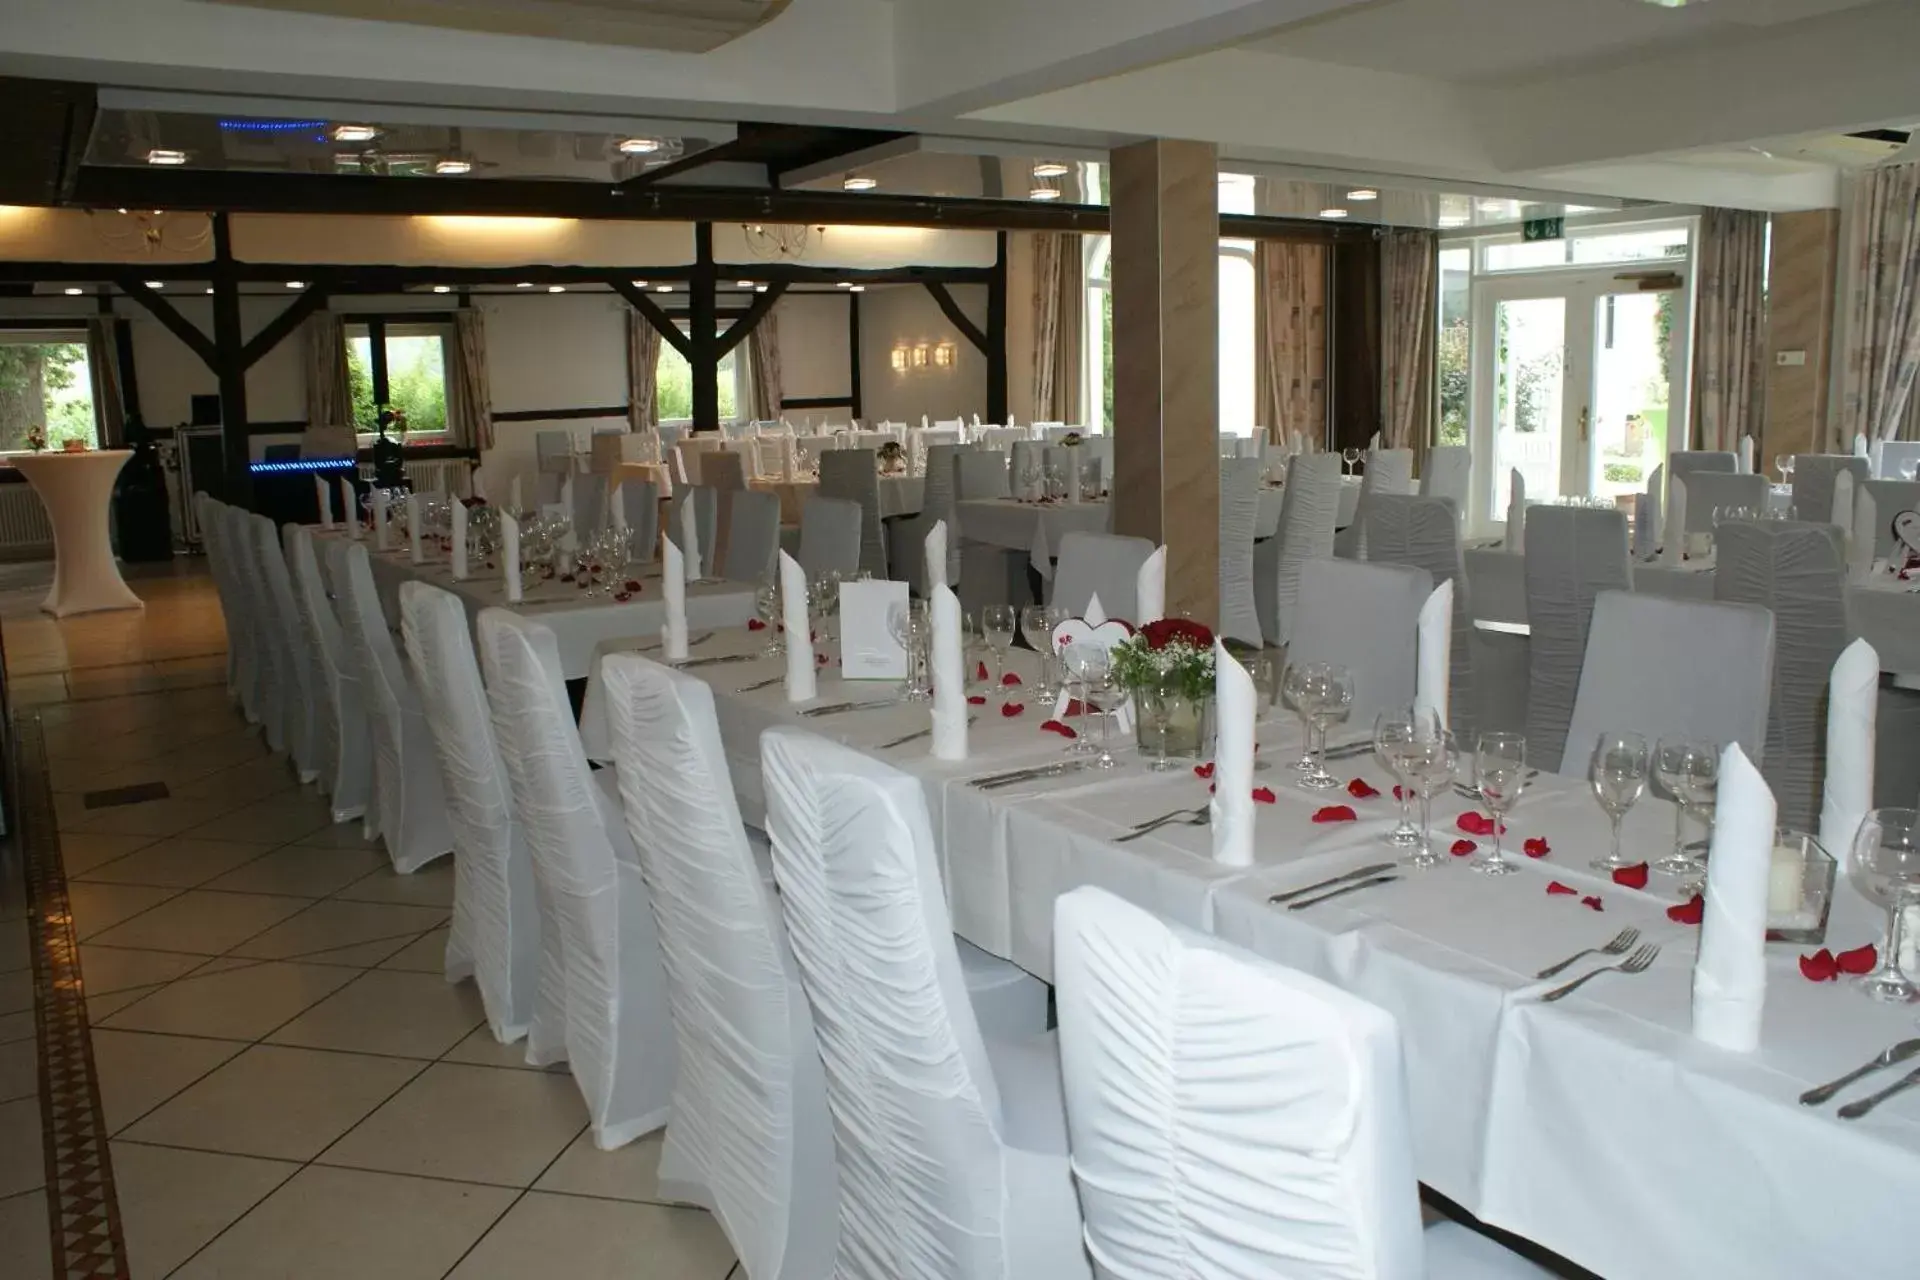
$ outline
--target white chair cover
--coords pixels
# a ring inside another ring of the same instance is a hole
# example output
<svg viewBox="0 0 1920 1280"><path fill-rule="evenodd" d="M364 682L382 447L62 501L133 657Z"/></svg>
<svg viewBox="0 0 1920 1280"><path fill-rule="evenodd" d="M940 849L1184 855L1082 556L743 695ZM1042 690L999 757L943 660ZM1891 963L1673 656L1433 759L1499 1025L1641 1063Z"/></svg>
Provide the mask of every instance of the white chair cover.
<svg viewBox="0 0 1920 1280"><path fill-rule="evenodd" d="M1457 515L1449 499L1378 493L1372 498L1366 521L1366 551L1369 560L1410 565L1428 570L1434 587L1450 580L1454 587L1448 724L1462 743L1476 740L1477 713L1473 656L1473 617L1461 550Z"/></svg>
<svg viewBox="0 0 1920 1280"><path fill-rule="evenodd" d="M786 457L789 441L786 436L779 434L767 434L763 432L754 436L751 442L751 473L754 478L781 479L787 475Z"/></svg>
<svg viewBox="0 0 1920 1280"><path fill-rule="evenodd" d="M945 521L948 530L947 579L950 585L960 581L961 555L959 529L956 511L959 460L971 447L955 443L933 444L926 450L921 509L916 516L900 523L901 538L897 545L905 562L896 566L896 576L905 578L917 594L926 595L924 543L935 522ZM934 432L919 432L918 435L930 435Z"/></svg>
<svg viewBox="0 0 1920 1280"><path fill-rule="evenodd" d="M455 891L446 954L448 980L475 979L492 1033L502 1044L525 1038L533 1017L541 960L540 916L531 855L513 812L505 769L493 730L489 705L473 649L467 610L456 595L411 579L399 587L404 642L413 667L440 769L455 853Z"/></svg>
<svg viewBox="0 0 1920 1280"><path fill-rule="evenodd" d="M742 490L746 488L747 451L752 446L747 442L729 442L725 447L709 452L702 460L702 483L716 490Z"/></svg>
<svg viewBox="0 0 1920 1280"><path fill-rule="evenodd" d="M1056 900L1055 926L1060 1038L1076 1182L1086 1217L1086 1242L1101 1280L1483 1280L1551 1274L1452 1222L1422 1230L1397 1027L1388 1013L1332 985L1158 919L1104 891L1083 887Z"/></svg>
<svg viewBox="0 0 1920 1280"><path fill-rule="evenodd" d="M241 708L247 721L272 733L272 676L268 651L271 646L270 630L260 607L257 570L248 551L251 541L244 509L218 502L212 508L221 553L230 586L241 652L239 667Z"/></svg>
<svg viewBox="0 0 1920 1280"><path fill-rule="evenodd" d="M762 758L779 901L814 1017L833 1121L840 1180L840 1250L835 1275L853 1280L913 1277L1074 1280L1090 1276L1069 1169L1056 1049L1051 1033L1005 1042L983 1038L964 985L919 782L827 740L778 727L762 737Z"/></svg>
<svg viewBox="0 0 1920 1280"><path fill-rule="evenodd" d="M838 1239L837 1179L824 1076L811 1015L767 873L770 850L755 851L743 826L708 684L633 655L612 655L603 666L625 820L650 892L666 976L679 1064L659 1172L662 1195L711 1209L750 1276L807 1280L830 1275Z"/></svg>
<svg viewBox="0 0 1920 1280"><path fill-rule="evenodd" d="M1263 636L1268 645L1286 645L1297 617L1301 566L1308 560L1332 556L1341 487L1340 457L1332 453L1296 455L1289 466L1277 535L1256 545L1254 566L1256 597Z"/></svg>
<svg viewBox="0 0 1920 1280"><path fill-rule="evenodd" d="M196 491L193 498L197 524L222 612L227 638L226 684L229 696L237 703L241 700L244 620L236 597L225 550L220 538L224 517L220 510L225 506L202 491Z"/></svg>
<svg viewBox="0 0 1920 1280"><path fill-rule="evenodd" d="M1878 444L1878 457L1875 471L1877 478L1895 481L1905 480L1907 467L1920 467L1920 442L1887 440Z"/></svg>
<svg viewBox="0 0 1920 1280"><path fill-rule="evenodd" d="M395 647L371 575L367 549L362 542L331 543L338 610L346 646L364 694L373 745L373 810L377 812L378 830L396 872L410 874L453 848L439 766L421 704L409 681Z"/></svg>
<svg viewBox="0 0 1920 1280"><path fill-rule="evenodd" d="M1853 637L1848 623L1844 534L1832 525L1774 521L1740 521L1721 525L1717 533L1716 600L1758 606L1771 611L1774 623L1772 680L1764 759L1757 762L1776 800L1779 824L1795 830L1812 831L1822 796L1827 693L1832 666Z"/></svg>
<svg viewBox="0 0 1920 1280"><path fill-rule="evenodd" d="M1419 567L1327 557L1304 561L1298 576L1298 612L1287 654L1288 663L1333 663L1347 667L1354 675L1354 699L1349 716L1350 726L1370 726L1378 713L1412 705L1417 688L1419 611L1434 588L1432 574Z"/></svg>
<svg viewBox="0 0 1920 1280"><path fill-rule="evenodd" d="M1256 647L1264 642L1254 580L1254 540L1259 517L1262 464L1257 456L1222 459L1219 465L1218 561L1219 565L1219 634Z"/></svg>
<svg viewBox="0 0 1920 1280"><path fill-rule="evenodd" d="M989 426L973 431L973 441L987 449L1003 451L1010 449L1013 444L1030 440L1031 436L1028 428L1013 426Z"/></svg>
<svg viewBox="0 0 1920 1280"><path fill-rule="evenodd" d="M658 485L653 481L626 480L620 486L620 498L625 510L629 545L636 560L649 563L657 557L659 544L660 497Z"/></svg>
<svg viewBox="0 0 1920 1280"><path fill-rule="evenodd" d="M573 436L569 430L539 430L535 434L535 442L537 470L543 473L566 474L573 469Z"/></svg>
<svg viewBox="0 0 1920 1280"><path fill-rule="evenodd" d="M1713 519L1716 508L1744 507L1759 513L1766 504L1769 485L1764 475L1714 471L1698 471L1684 478L1687 488L1687 533L1711 533L1715 527Z"/></svg>
<svg viewBox="0 0 1920 1280"><path fill-rule="evenodd" d="M1792 502L1796 521L1826 522L1833 507L1835 477L1843 470L1852 473L1856 493L1863 482L1871 478L1869 460L1854 455L1826 454L1795 454L1792 481Z"/></svg>
<svg viewBox="0 0 1920 1280"><path fill-rule="evenodd" d="M317 701L321 706L321 784L329 799L332 821L339 824L368 816L371 791L371 739L360 683L354 670L337 615L320 572L311 532L303 526L289 525L285 529L295 603L311 651L318 656L321 679Z"/></svg>
<svg viewBox="0 0 1920 1280"><path fill-rule="evenodd" d="M539 991L528 1035L527 1061L536 1066L565 1060L586 1104L597 1148L610 1151L665 1125L675 1076L675 1048L656 924L642 871L619 809L612 773L604 771L599 785L591 776L571 714L552 630L504 609L488 608L478 616L478 633L494 728L540 892L542 954Z"/></svg>
<svg viewBox="0 0 1920 1280"><path fill-rule="evenodd" d="M780 521L780 500L776 493L742 490L730 494L730 510L724 560L720 576L732 581L757 583L772 574L779 545Z"/></svg>
<svg viewBox="0 0 1920 1280"><path fill-rule="evenodd" d="M1903 512L1920 511L1920 481L1908 481L1893 479L1866 480L1860 490L1861 496L1871 498L1875 515L1873 558L1890 558L1895 556L1894 519Z"/></svg>
<svg viewBox="0 0 1920 1280"><path fill-rule="evenodd" d="M1466 446L1434 446L1428 452L1419 485L1420 496L1449 498L1454 502L1457 513L1465 513L1470 507L1471 448Z"/></svg>
<svg viewBox="0 0 1920 1280"><path fill-rule="evenodd" d="M1688 483L1690 502L1693 478L1702 473L1737 473L1739 469L1737 453L1730 451L1682 451L1670 452L1665 463L1665 474L1670 479L1676 475Z"/></svg>
<svg viewBox="0 0 1920 1280"><path fill-rule="evenodd" d="M575 537L583 543L597 534L608 517L607 508L608 490L605 476L588 473L575 476L572 488L572 507L569 513Z"/></svg>
<svg viewBox="0 0 1920 1280"><path fill-rule="evenodd" d="M849 500L808 495L802 507L799 563L811 581L827 573L838 573L844 578L852 578L861 567L861 532L864 513L859 503Z"/></svg>
<svg viewBox="0 0 1920 1280"><path fill-rule="evenodd" d="M958 456L956 476L957 500L1005 498L1010 496L1009 455L1003 450L989 448L967 451Z"/></svg>
<svg viewBox="0 0 1920 1280"><path fill-rule="evenodd" d="M1071 617L1083 617L1091 598L1097 594L1107 617L1131 622L1137 618L1137 578L1141 566L1156 548L1150 539L1073 531L1061 537L1049 603L1066 609Z"/></svg>
<svg viewBox="0 0 1920 1280"><path fill-rule="evenodd" d="M1529 508L1526 515L1524 575L1530 636L1526 735L1530 762L1537 768L1559 770L1585 655L1594 600L1600 591L1632 589L1624 514L1616 510L1542 505Z"/></svg>
<svg viewBox="0 0 1920 1280"><path fill-rule="evenodd" d="M1040 423L1035 426L1035 439L1047 445L1058 445L1068 434L1081 433L1081 428L1066 424L1056 424Z"/></svg>
<svg viewBox="0 0 1920 1280"><path fill-rule="evenodd" d="M1751 606L1676 599L1643 593L1604 591L1595 598L1582 670L1559 773L1571 777L1585 777L1594 744L1602 732L1633 730L1652 743L1664 736L1683 736L1722 744L1737 742L1752 759L1765 747L1774 645L1774 620L1767 610Z"/></svg>
<svg viewBox="0 0 1920 1280"><path fill-rule="evenodd" d="M1347 558L1370 558L1366 550L1368 515L1375 497L1386 495L1407 495L1413 492L1412 469L1413 451L1409 449L1393 450L1372 449L1368 452L1352 523L1336 536L1335 554Z"/></svg>
<svg viewBox="0 0 1920 1280"><path fill-rule="evenodd" d="M302 784L318 779L318 728L315 721L317 696L313 675L313 658L294 601L280 538L271 520L264 515L249 516L262 589L260 598L271 630L272 667L281 690L280 709L286 748Z"/></svg>
<svg viewBox="0 0 1920 1280"><path fill-rule="evenodd" d="M248 634L255 652L256 702L268 747L276 753L288 751L291 709L298 696L285 639L261 565L261 533L256 522L263 519L237 506L226 508L227 536L231 544L249 625Z"/></svg>
<svg viewBox="0 0 1920 1280"><path fill-rule="evenodd" d="M835 450L821 458L818 492L820 496L858 502L862 511L861 527L860 567L878 578L886 578L888 571L885 535L880 513L876 450L867 448Z"/></svg>

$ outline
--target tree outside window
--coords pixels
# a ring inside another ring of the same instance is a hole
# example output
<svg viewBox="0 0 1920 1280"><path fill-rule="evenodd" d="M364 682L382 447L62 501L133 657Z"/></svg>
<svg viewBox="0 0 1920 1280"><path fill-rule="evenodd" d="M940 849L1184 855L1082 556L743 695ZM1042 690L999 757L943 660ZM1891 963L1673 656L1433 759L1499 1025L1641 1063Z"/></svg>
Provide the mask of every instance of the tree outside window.
<svg viewBox="0 0 1920 1280"><path fill-rule="evenodd" d="M671 343L661 341L656 367L656 397L657 417L663 422L690 420L692 416L692 371L689 363ZM721 358L718 367L719 415L722 420L735 420L739 417L740 389L736 347Z"/></svg>
<svg viewBox="0 0 1920 1280"><path fill-rule="evenodd" d="M396 319L346 325L348 380L356 429L363 433L375 432L380 404L405 414L408 437L444 435L447 429L446 348L448 326L437 323L410 323Z"/></svg>
<svg viewBox="0 0 1920 1280"><path fill-rule="evenodd" d="M79 440L92 448L98 443L90 370L84 341L36 341L0 342L0 450L26 450L29 431L44 427L47 447L58 451L69 440Z"/></svg>

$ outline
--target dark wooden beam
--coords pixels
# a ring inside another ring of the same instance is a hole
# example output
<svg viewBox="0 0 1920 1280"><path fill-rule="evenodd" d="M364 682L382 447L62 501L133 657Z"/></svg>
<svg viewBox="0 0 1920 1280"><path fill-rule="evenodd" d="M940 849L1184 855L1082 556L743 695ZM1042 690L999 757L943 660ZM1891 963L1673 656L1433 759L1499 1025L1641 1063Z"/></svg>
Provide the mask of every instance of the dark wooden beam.
<svg viewBox="0 0 1920 1280"><path fill-rule="evenodd" d="M784 282L777 282L768 286L767 292L756 295L755 300L745 313L730 326L719 342L719 354L723 357L738 346L764 319L788 288Z"/></svg>
<svg viewBox="0 0 1920 1280"><path fill-rule="evenodd" d="M944 284L936 281L927 281L924 286L934 299L947 319L984 355L991 353L988 336L965 314Z"/></svg>
<svg viewBox="0 0 1920 1280"><path fill-rule="evenodd" d="M847 296L849 305L848 333L850 388L850 417L863 418L860 305L862 295L850 292Z"/></svg>
<svg viewBox="0 0 1920 1280"><path fill-rule="evenodd" d="M687 336L671 318L640 289L627 280L609 278L606 282L652 325L662 338L685 358L691 360L691 348Z"/></svg>
<svg viewBox="0 0 1920 1280"><path fill-rule="evenodd" d="M1009 397L1008 306L1008 234L1002 231L997 237L997 256L993 276L988 285L987 364L987 402L989 421L1004 424L1008 419Z"/></svg>
<svg viewBox="0 0 1920 1280"><path fill-rule="evenodd" d="M221 404L221 428L228 497L238 504L252 510L252 477L248 465L250 456L246 383L246 365L238 283L229 269L232 259L230 220L226 213L214 213L212 226L215 260L213 276L214 364Z"/></svg>
<svg viewBox="0 0 1920 1280"><path fill-rule="evenodd" d="M136 278L122 275L113 282L128 296L143 307L185 344L209 369L217 372L217 360L214 341L179 313L168 300Z"/></svg>
<svg viewBox="0 0 1920 1280"><path fill-rule="evenodd" d="M720 430L718 375L718 365L721 358L717 328L717 274L713 253L713 227L709 221L694 225L696 260L688 290L688 323L691 354L688 358L691 369L692 429L695 433Z"/></svg>
<svg viewBox="0 0 1920 1280"><path fill-rule="evenodd" d="M138 417L144 422L141 411L139 389L133 343L131 322L117 317L113 323L117 370L119 378L124 416L128 421Z"/></svg>
<svg viewBox="0 0 1920 1280"><path fill-rule="evenodd" d="M250 368L288 336L315 312L325 306L328 301L328 294L325 288L314 284L308 288L245 344L242 354L244 366Z"/></svg>

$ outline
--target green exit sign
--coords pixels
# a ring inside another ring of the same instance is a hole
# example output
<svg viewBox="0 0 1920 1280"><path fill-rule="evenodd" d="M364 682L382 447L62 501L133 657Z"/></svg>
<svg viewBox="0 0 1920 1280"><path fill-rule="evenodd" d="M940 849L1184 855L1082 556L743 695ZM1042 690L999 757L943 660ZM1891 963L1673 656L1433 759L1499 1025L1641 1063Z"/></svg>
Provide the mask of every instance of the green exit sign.
<svg viewBox="0 0 1920 1280"><path fill-rule="evenodd" d="M1550 218L1528 219L1523 222L1523 240L1527 242L1560 240L1564 238L1564 217L1552 217Z"/></svg>

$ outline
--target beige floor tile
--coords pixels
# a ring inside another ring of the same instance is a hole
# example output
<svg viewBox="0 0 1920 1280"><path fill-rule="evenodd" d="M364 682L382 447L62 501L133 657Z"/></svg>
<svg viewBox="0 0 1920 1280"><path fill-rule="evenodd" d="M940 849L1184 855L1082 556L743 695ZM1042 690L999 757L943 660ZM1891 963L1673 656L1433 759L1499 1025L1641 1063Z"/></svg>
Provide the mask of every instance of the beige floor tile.
<svg viewBox="0 0 1920 1280"><path fill-rule="evenodd" d="M18 970L0 975L0 1015L32 1010L35 999L34 995L33 976L31 970Z"/></svg>
<svg viewBox="0 0 1920 1280"><path fill-rule="evenodd" d="M310 795L289 793L236 808L193 828L191 833L200 838L254 841L277 846L311 835L330 825L330 815L325 802Z"/></svg>
<svg viewBox="0 0 1920 1280"><path fill-rule="evenodd" d="M580 1131L587 1117L573 1080L562 1076L441 1063L429 1068L326 1152L321 1162L391 1172L474 1180L520 1187L528 1186Z"/></svg>
<svg viewBox="0 0 1920 1280"><path fill-rule="evenodd" d="M90 996L155 986L183 976L205 964L206 957L199 955L83 944L80 949L81 965L85 991Z"/></svg>
<svg viewBox="0 0 1920 1280"><path fill-rule="evenodd" d="M449 910L453 903L455 873L453 858L448 856L406 876L396 873L389 865L379 868L336 894L342 900L383 902L436 907Z"/></svg>
<svg viewBox="0 0 1920 1280"><path fill-rule="evenodd" d="M636 1260L645 1259L643 1274L663 1280L725 1280L735 1261L729 1245L712 1216L701 1210L618 1203L533 1192L518 1201L449 1276L447 1280L520 1280L536 1274L561 1274L572 1280L626 1280L636 1274Z"/></svg>
<svg viewBox="0 0 1920 1280"><path fill-rule="evenodd" d="M376 850L322 849L293 845L269 853L208 883L207 888L235 891L325 897L365 877L370 872L388 865L384 854Z"/></svg>
<svg viewBox="0 0 1920 1280"><path fill-rule="evenodd" d="M36 1190L0 1200L0 1274L12 1280L53 1280L52 1256L48 1225L48 1210L44 1192Z"/></svg>
<svg viewBox="0 0 1920 1280"><path fill-rule="evenodd" d="M0 973L8 973L30 967L32 961L28 921L23 918L0 921Z"/></svg>
<svg viewBox="0 0 1920 1280"><path fill-rule="evenodd" d="M36 1034L34 1014L30 1010L21 1013L0 1015L0 1045L12 1044L24 1039L32 1038Z"/></svg>
<svg viewBox="0 0 1920 1280"><path fill-rule="evenodd" d="M284 958L425 932L446 919L447 912L438 909L373 903L323 901L271 930L233 949L236 955L265 958Z"/></svg>
<svg viewBox="0 0 1920 1280"><path fill-rule="evenodd" d="M120 1031L102 1027L92 1030L92 1042L104 1118L109 1133L118 1132L244 1050L244 1044L234 1041Z"/></svg>
<svg viewBox="0 0 1920 1280"><path fill-rule="evenodd" d="M590 1130L579 1135L534 1185L540 1190L639 1202L659 1202L658 1167L665 1131L657 1131L610 1153L596 1148Z"/></svg>
<svg viewBox="0 0 1920 1280"><path fill-rule="evenodd" d="M448 929L441 928L433 930L383 961L379 967L386 969L400 969L418 972L439 974L444 972Z"/></svg>
<svg viewBox="0 0 1920 1280"><path fill-rule="evenodd" d="M97 1026L114 1013L144 999L154 988L136 988L95 996L88 996L86 1000L90 1024Z"/></svg>
<svg viewBox="0 0 1920 1280"><path fill-rule="evenodd" d="M0 1104L0 1197L10 1196L45 1186L41 1123L41 1104L37 1096Z"/></svg>
<svg viewBox="0 0 1920 1280"><path fill-rule="evenodd" d="M388 1058L255 1045L121 1132L126 1139L275 1159L310 1160L402 1086L421 1067L417 1063Z"/></svg>
<svg viewBox="0 0 1920 1280"><path fill-rule="evenodd" d="M178 1271L174 1280L439 1280L515 1199L512 1190L313 1166L299 1173ZM561 1274L546 1268L540 1274Z"/></svg>
<svg viewBox="0 0 1920 1280"><path fill-rule="evenodd" d="M370 841L363 837L363 822L358 818L342 823L330 823L326 827L300 839L297 843L303 846L356 850L376 850L385 858L384 845L377 839Z"/></svg>
<svg viewBox="0 0 1920 1280"><path fill-rule="evenodd" d="M270 1043L432 1059L439 1057L483 1021L484 1013L476 988L470 983L450 984L437 975L369 970L268 1037Z"/></svg>
<svg viewBox="0 0 1920 1280"><path fill-rule="evenodd" d="M294 791L300 784L287 758L267 756L228 768L173 788L174 794L187 798L231 798L238 802L253 803Z"/></svg>
<svg viewBox="0 0 1920 1280"><path fill-rule="evenodd" d="M29 707L64 701L67 696L65 677L57 674L48 674L17 677L9 681L9 698L18 707Z"/></svg>
<svg viewBox="0 0 1920 1280"><path fill-rule="evenodd" d="M95 1018L95 1024L116 1028L246 1040L262 1037L342 986L353 977L353 970L304 964L270 963L182 979L109 1016Z"/></svg>
<svg viewBox="0 0 1920 1280"><path fill-rule="evenodd" d="M0 1046L0 1103L35 1096L38 1092L38 1057L36 1041L30 1039Z"/></svg>
<svg viewBox="0 0 1920 1280"><path fill-rule="evenodd" d="M176 890L146 886L111 885L86 882L74 882L69 885L69 903L77 938L87 939L175 896Z"/></svg>
<svg viewBox="0 0 1920 1280"><path fill-rule="evenodd" d="M130 1270L135 1277L164 1277L300 1170L298 1164L222 1154L157 1147L118 1141L111 1144L111 1155Z"/></svg>
<svg viewBox="0 0 1920 1280"><path fill-rule="evenodd" d="M269 847L261 844L206 840L171 836L106 864L79 874L77 878L104 883L140 884L166 887L189 888L201 885L266 853Z"/></svg>
<svg viewBox="0 0 1920 1280"><path fill-rule="evenodd" d="M209 838L258 839L238 831L225 835L219 831L198 829L234 809L235 805L217 800L189 800L170 797L162 800L90 810L74 823L62 825L62 829L112 834L143 835L156 838L180 834L191 829Z"/></svg>
<svg viewBox="0 0 1920 1280"><path fill-rule="evenodd" d="M151 837L109 835L97 833L62 832L59 837L64 868L70 879L154 843Z"/></svg>
<svg viewBox="0 0 1920 1280"><path fill-rule="evenodd" d="M487 1025L481 1025L472 1031L444 1056L447 1061L502 1068L509 1068L533 1071L546 1070L564 1074L566 1070L564 1063L549 1068L532 1067L525 1061L526 1043L525 1039L509 1044L500 1044Z"/></svg>
<svg viewBox="0 0 1920 1280"><path fill-rule="evenodd" d="M339 965L357 969L375 968L410 944L413 939L412 934L398 937L304 953L300 958L303 963Z"/></svg>
<svg viewBox="0 0 1920 1280"><path fill-rule="evenodd" d="M266 931L313 905L311 900L297 897L226 893L196 890L185 892L124 923L92 936L92 940L103 944L209 955L218 955Z"/></svg>

